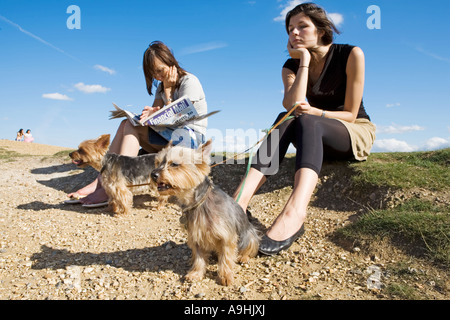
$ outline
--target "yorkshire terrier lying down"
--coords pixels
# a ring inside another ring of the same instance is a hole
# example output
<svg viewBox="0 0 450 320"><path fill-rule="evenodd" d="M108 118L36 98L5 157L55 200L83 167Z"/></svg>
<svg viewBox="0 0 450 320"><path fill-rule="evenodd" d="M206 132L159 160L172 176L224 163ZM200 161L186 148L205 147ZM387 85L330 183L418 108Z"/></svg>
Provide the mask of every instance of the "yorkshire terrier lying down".
<svg viewBox="0 0 450 320"><path fill-rule="evenodd" d="M219 279L222 285L230 285L233 280L233 269L237 258L241 262L246 262L258 252L260 237L259 231L252 225L243 209L229 196L214 184L208 177L210 170L210 162L211 140L197 148L197 150L169 145L156 155L155 168L151 174L152 178L157 185L159 194L165 196L171 195L170 200L176 203L182 210L188 235L188 245L192 251L192 268L186 276L187 280L200 280L204 277L209 253L214 250L218 255L218 271Z"/></svg>

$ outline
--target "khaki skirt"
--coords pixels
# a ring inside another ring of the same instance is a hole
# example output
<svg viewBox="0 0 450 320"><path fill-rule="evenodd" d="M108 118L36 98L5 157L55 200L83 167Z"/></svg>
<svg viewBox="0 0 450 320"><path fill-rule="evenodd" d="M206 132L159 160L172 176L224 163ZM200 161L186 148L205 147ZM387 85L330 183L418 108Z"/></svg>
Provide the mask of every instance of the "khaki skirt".
<svg viewBox="0 0 450 320"><path fill-rule="evenodd" d="M376 137L375 135L376 127L373 123L366 119L356 119L354 123L350 123L346 121L336 119L344 124L350 134L353 154L356 160L361 161L367 160Z"/></svg>

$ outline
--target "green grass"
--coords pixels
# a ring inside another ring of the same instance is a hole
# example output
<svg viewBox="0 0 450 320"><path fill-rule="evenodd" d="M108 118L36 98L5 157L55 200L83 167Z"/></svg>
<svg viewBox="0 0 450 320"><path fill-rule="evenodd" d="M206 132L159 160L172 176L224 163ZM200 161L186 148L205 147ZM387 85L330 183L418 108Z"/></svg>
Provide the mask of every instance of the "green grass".
<svg viewBox="0 0 450 320"><path fill-rule="evenodd" d="M434 205L430 202L417 199L412 199L395 208L387 210L378 210L366 213L356 222L336 231L338 235L342 236L353 241L370 241L378 237L387 238L410 252L425 256L448 267L450 264L450 216L448 208Z"/></svg>
<svg viewBox="0 0 450 320"><path fill-rule="evenodd" d="M24 154L18 153L14 151L10 151L0 147L0 160L10 161L14 161L18 158L27 157L35 157L33 156L28 154ZM75 151L73 150L63 150L65 151L60 151L51 156L46 156L49 157L53 157L68 158L70 152ZM46 157L42 158L45 159Z"/></svg>
<svg viewBox="0 0 450 320"><path fill-rule="evenodd" d="M420 295L417 294L416 290L412 287L406 284L392 283L392 284L388 285L386 289L386 292L391 296L398 297L399 299L408 300L419 300L421 299Z"/></svg>
<svg viewBox="0 0 450 320"><path fill-rule="evenodd" d="M427 257L446 266L450 266L450 212L448 207L437 205L436 203L418 199L410 199L395 208L371 211L363 215L354 223L337 231L337 234L353 241L372 241L377 237L387 238L412 253ZM370 186L374 188L389 187L403 190L417 187L436 192L450 190L450 149L445 149L429 152L395 153L377 153L370 156L367 162L350 164L355 173L352 178L355 186Z"/></svg>
<svg viewBox="0 0 450 320"><path fill-rule="evenodd" d="M360 163L354 163L350 165L357 173L353 178L354 183L362 185L367 184L405 189L409 189L415 187L425 188L438 191L446 189L450 187L450 172L449 168L450 162L450 148L436 151L424 152L398 153L373 153L366 162Z"/></svg>
<svg viewBox="0 0 450 320"><path fill-rule="evenodd" d="M16 158L21 157L25 156L21 154L16 152L7 150L4 148L0 148L0 158L1 160L12 161Z"/></svg>
<svg viewBox="0 0 450 320"><path fill-rule="evenodd" d="M73 150L66 150L60 151L55 153L52 157L56 157L65 158L69 159L69 154L74 151L75 151L75 149Z"/></svg>

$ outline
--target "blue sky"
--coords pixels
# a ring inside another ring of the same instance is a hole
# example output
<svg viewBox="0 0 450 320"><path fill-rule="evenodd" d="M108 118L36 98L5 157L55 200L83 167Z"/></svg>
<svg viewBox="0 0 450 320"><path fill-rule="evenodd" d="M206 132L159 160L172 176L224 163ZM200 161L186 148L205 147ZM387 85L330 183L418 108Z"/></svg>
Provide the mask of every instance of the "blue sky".
<svg viewBox="0 0 450 320"><path fill-rule="evenodd" d="M283 87L281 79L281 67L288 56L286 49L287 37L284 27L284 14L289 7L301 2L293 0L239 0L217 1L208 0L138 1L55 1L0 0L0 139L13 139L19 128L31 129L37 143L75 148L82 140L94 138L106 132L114 135L120 120L108 120L109 111L113 109L112 102L138 112L146 105L151 105L154 97L147 94L142 69L142 56L150 41L161 40L168 45L184 68L199 78L206 94L209 111L218 110L222 111L209 119L208 136L214 138L214 150L242 151L263 136L261 130L269 127L282 108ZM337 0L317 1L333 17L342 33L336 37L335 43L347 43L361 47L366 55L366 83L364 95L365 106L377 128L377 139L373 152L431 150L450 146L449 100L450 76L449 3L445 1ZM67 22L73 13L66 10L71 4L80 7L80 29L68 29ZM380 8L380 29L369 29L367 23L374 12L366 12L370 4Z"/></svg>

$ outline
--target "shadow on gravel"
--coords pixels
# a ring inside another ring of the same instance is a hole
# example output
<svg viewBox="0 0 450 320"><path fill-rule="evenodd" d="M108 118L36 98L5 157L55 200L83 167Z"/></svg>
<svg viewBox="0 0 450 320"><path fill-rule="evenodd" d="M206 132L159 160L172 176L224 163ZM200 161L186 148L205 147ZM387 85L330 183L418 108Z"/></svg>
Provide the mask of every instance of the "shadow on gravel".
<svg viewBox="0 0 450 320"><path fill-rule="evenodd" d="M108 214L112 215L112 212L108 211L108 207L92 208L86 208L79 205L52 204L46 203L39 201L34 201L29 203L17 206L17 209L23 210L42 211L54 209L65 211L92 214Z"/></svg>
<svg viewBox="0 0 450 320"><path fill-rule="evenodd" d="M69 204L59 203L55 204L47 203L40 201L34 201L29 203L18 205L17 209L23 210L42 211L46 210L55 209L66 211L91 214L109 214L113 216L114 214L109 210L107 206L103 207L95 208L86 208L79 204ZM158 199L157 198L147 194L140 195L135 195L133 201L133 208L140 209L148 209L152 210L155 209L158 203Z"/></svg>
<svg viewBox="0 0 450 320"><path fill-rule="evenodd" d="M31 261L33 262L32 269L64 269L69 266L77 266L108 265L117 268L122 268L130 272L154 272L170 270L182 276L186 274L190 267L189 259L183 259L183 257L190 257L191 251L186 244L177 244L171 241L169 241L159 246L146 248L125 250L125 251L95 253L87 252L78 252L74 253L64 249L56 249L43 244L41 247L41 252L35 253L31 256Z"/></svg>
<svg viewBox="0 0 450 320"><path fill-rule="evenodd" d="M68 172L68 176L59 177L47 180L37 180L37 182L45 186L56 190L61 191L68 193L78 190L94 180L97 177L98 173L97 171L90 167L86 168L80 173L75 174L71 174L71 171L75 170L80 171L72 164L65 164L63 165L52 166L50 167L33 169L31 173L40 175L57 173Z"/></svg>
<svg viewBox="0 0 450 320"><path fill-rule="evenodd" d="M29 171L33 174L51 174L56 173L67 172L72 171L77 169L77 167L73 164L66 163L66 164L50 166L51 167L36 168Z"/></svg>

